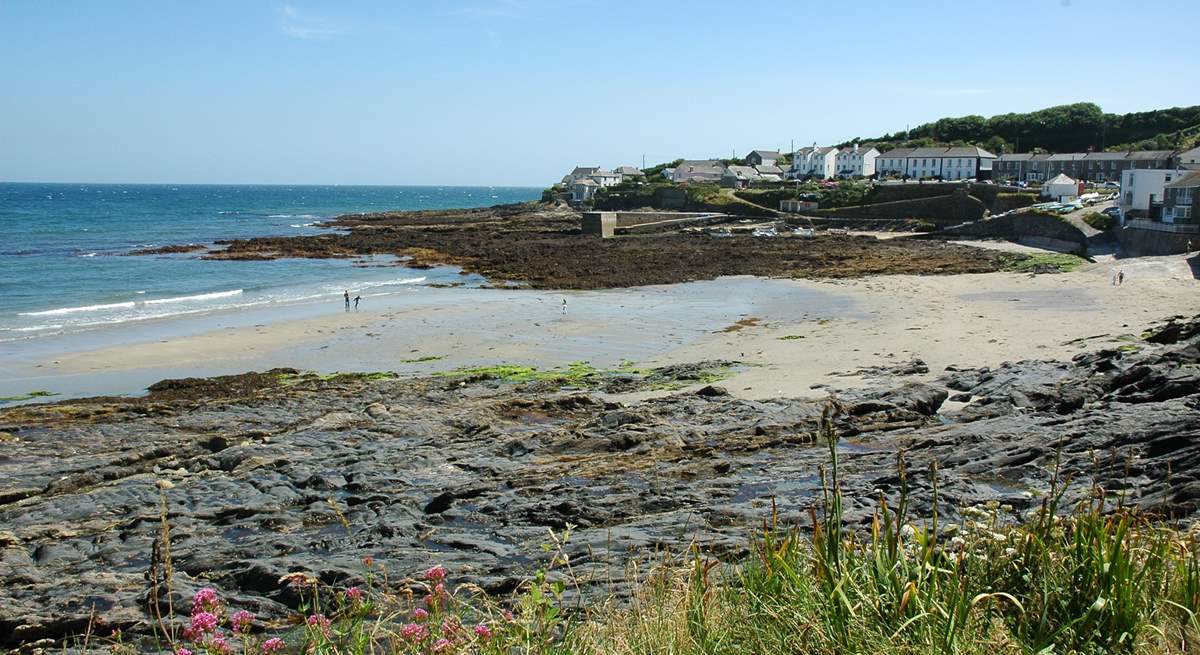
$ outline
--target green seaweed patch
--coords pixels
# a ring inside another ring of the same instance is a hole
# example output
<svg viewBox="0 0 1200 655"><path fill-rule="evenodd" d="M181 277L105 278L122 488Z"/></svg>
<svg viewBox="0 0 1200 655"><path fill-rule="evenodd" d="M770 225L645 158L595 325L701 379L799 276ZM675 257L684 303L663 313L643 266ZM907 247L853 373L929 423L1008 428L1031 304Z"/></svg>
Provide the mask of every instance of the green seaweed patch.
<svg viewBox="0 0 1200 655"><path fill-rule="evenodd" d="M407 364L421 363L428 362L437 361L445 359L445 355L428 355L422 357L400 360L400 363Z"/></svg>
<svg viewBox="0 0 1200 655"><path fill-rule="evenodd" d="M509 364L501 364L489 366L467 367L436 373L437 377L469 378L473 380L492 380L509 383L552 382L563 384L582 384L601 372L585 361L577 361L569 364L564 368L541 370L535 367Z"/></svg>
<svg viewBox="0 0 1200 655"><path fill-rule="evenodd" d="M1046 253L1010 258L1005 265L1005 270L1016 272L1033 272L1050 268L1056 269L1060 272L1069 272L1075 270L1085 262L1084 258L1075 255L1059 253Z"/></svg>
<svg viewBox="0 0 1200 655"><path fill-rule="evenodd" d="M799 340L807 337L804 335L787 335L779 337L778 336L778 340L788 341L793 340Z"/></svg>
<svg viewBox="0 0 1200 655"><path fill-rule="evenodd" d="M653 391L674 391L695 385L708 385L723 381L732 377L736 373L735 366L727 366L719 369L706 372L696 379L678 380L650 384L649 389Z"/></svg>
<svg viewBox="0 0 1200 655"><path fill-rule="evenodd" d="M297 373L282 373L277 375L277 381L284 386L291 386L308 382L350 382L355 381L368 382L395 379L399 375L393 372L345 372L319 373L311 371Z"/></svg>
<svg viewBox="0 0 1200 655"><path fill-rule="evenodd" d="M45 390L35 390L21 395L0 397L0 402L18 402L43 397L48 397L60 395L58 393Z"/></svg>

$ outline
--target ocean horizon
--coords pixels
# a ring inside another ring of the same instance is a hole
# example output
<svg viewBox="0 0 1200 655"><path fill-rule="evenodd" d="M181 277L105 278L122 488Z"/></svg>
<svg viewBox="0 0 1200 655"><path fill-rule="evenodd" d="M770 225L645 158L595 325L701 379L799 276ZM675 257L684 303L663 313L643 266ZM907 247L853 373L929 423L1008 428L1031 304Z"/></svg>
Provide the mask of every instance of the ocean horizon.
<svg viewBox="0 0 1200 655"><path fill-rule="evenodd" d="M0 342L193 313L338 298L345 290L366 296L437 283L458 282L479 283L477 276L461 276L451 267L417 272L396 266L391 256L332 260L215 261L201 259L198 253L130 256L130 251L179 244L213 245L216 241L267 236L291 236L322 233L319 223L345 214L428 209L463 209L535 200L542 190L532 187L316 185L124 184L0 182Z"/></svg>

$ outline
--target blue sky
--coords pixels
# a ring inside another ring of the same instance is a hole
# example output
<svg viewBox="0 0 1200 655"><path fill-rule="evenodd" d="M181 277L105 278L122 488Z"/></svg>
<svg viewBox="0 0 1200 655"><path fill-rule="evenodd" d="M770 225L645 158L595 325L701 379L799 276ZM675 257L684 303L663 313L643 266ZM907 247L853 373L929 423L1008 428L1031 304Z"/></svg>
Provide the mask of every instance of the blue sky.
<svg viewBox="0 0 1200 655"><path fill-rule="evenodd" d="M1052 0L881 2L662 2L514 0L448 0L437 2L56 2L0 0L0 181L546 185L579 163L609 166L711 156L877 135L948 115L1003 113L1092 100L1111 113L1200 104L1200 84L1194 83L1200 43L1185 27L1200 24L1200 1Z"/></svg>

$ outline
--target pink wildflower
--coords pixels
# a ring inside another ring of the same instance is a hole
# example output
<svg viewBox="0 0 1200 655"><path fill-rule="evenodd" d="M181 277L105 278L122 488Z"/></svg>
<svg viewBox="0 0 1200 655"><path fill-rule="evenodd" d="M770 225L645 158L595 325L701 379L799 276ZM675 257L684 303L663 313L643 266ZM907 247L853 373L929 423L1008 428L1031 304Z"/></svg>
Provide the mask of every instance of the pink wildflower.
<svg viewBox="0 0 1200 655"><path fill-rule="evenodd" d="M370 555L367 555L362 558L362 563L367 567L372 567L375 563L374 557Z"/></svg>
<svg viewBox="0 0 1200 655"><path fill-rule="evenodd" d="M252 623L255 618L254 614L245 610L239 610L230 617L231 630L236 634L242 634L248 632Z"/></svg>
<svg viewBox="0 0 1200 655"><path fill-rule="evenodd" d="M214 588L205 587L197 591L193 598L193 603L192 610L193 614L202 611L213 611L216 607L218 603L218 595Z"/></svg>
<svg viewBox="0 0 1200 655"><path fill-rule="evenodd" d="M193 655L193 651L183 647L179 647L174 651L174 655Z"/></svg>
<svg viewBox="0 0 1200 655"><path fill-rule="evenodd" d="M262 644L261 649L262 653L269 655L277 652L283 649L284 645L283 640L277 637L269 638Z"/></svg>
<svg viewBox="0 0 1200 655"><path fill-rule="evenodd" d="M506 609L501 613L508 622L515 622L515 616L511 610Z"/></svg>
<svg viewBox="0 0 1200 655"><path fill-rule="evenodd" d="M364 598L364 593L358 586L351 586L344 591L345 595L348 600L355 603L359 602Z"/></svg>
<svg viewBox="0 0 1200 655"><path fill-rule="evenodd" d="M473 630L476 636L483 640L491 639L492 633L489 627L485 624L482 623L475 626Z"/></svg>
<svg viewBox="0 0 1200 655"><path fill-rule="evenodd" d="M441 652L448 651L453 649L453 643L447 639L443 638L436 641L433 645L433 652Z"/></svg>
<svg viewBox="0 0 1200 655"><path fill-rule="evenodd" d="M453 635L461 629L461 625L457 617L450 616L444 619L441 627L443 635Z"/></svg>
<svg viewBox="0 0 1200 655"><path fill-rule="evenodd" d="M190 628L194 636L212 632L217 628L219 622L217 616L211 612L201 611L192 615Z"/></svg>
<svg viewBox="0 0 1200 655"><path fill-rule="evenodd" d="M220 635L216 635L209 640L208 645L209 649L217 652L218 653L226 654L231 652L231 648L229 643L225 637Z"/></svg>
<svg viewBox="0 0 1200 655"><path fill-rule="evenodd" d="M448 571L441 565L435 565L427 570L425 573L425 579L432 581L439 582L445 579Z"/></svg>
<svg viewBox="0 0 1200 655"><path fill-rule="evenodd" d="M315 614L307 617L306 621L308 626L318 628L323 634L327 634L331 625L331 620L322 614Z"/></svg>
<svg viewBox="0 0 1200 655"><path fill-rule="evenodd" d="M429 614L425 609L421 608L416 608L413 613L415 620L422 621L428 618Z"/></svg>
<svg viewBox="0 0 1200 655"><path fill-rule="evenodd" d="M401 634L404 638L416 641L424 639L428 634L428 629L423 625L415 623L408 623L401 628Z"/></svg>

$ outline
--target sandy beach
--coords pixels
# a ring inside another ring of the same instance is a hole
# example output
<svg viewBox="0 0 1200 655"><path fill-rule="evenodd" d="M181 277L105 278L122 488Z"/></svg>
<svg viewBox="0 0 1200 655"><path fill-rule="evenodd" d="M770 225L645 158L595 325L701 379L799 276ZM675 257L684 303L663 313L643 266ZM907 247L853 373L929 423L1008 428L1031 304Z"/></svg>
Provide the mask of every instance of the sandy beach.
<svg viewBox="0 0 1200 655"><path fill-rule="evenodd" d="M1121 340L1168 316L1200 313L1198 286L1186 259L1179 256L1122 260L1126 283L1118 287L1111 283L1114 261L1097 261L1070 273L1042 275L1003 273L944 276L881 276L850 280L817 281L727 277L711 281L616 290L566 292L502 289L422 289L367 299L360 311L347 313L339 306L311 305L180 318L139 327L137 341L129 341L129 328L5 344L0 395L17 395L41 388L67 397L101 394L135 394L161 378L228 374L286 366L323 372L388 370L416 374L469 366L510 363L552 368L583 360L604 368L628 361L651 365L727 359L753 364L725 383L732 394L753 398L816 395L855 386L880 373L860 370L922 359L934 378L949 365L986 366L1027 358L1067 358L1084 349Z"/></svg>

